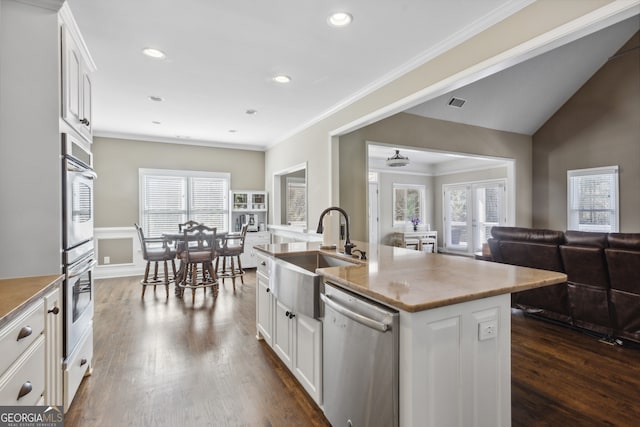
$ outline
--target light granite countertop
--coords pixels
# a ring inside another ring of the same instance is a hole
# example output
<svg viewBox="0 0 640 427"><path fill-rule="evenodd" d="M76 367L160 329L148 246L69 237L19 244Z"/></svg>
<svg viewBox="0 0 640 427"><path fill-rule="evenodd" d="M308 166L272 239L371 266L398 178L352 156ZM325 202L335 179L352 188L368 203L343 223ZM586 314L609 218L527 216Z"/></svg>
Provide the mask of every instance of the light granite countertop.
<svg viewBox="0 0 640 427"><path fill-rule="evenodd" d="M54 286L56 282L63 280L64 276L60 275L48 275L41 276L18 278L0 279L0 328L12 320L19 315L22 309L30 303L42 298L49 289Z"/></svg>
<svg viewBox="0 0 640 427"><path fill-rule="evenodd" d="M357 264L353 266L320 268L316 271L328 281L392 307L409 312L416 312L448 305L565 282L567 277L562 273L496 263L460 256L429 253L383 245L372 245L362 242L356 242L357 248L366 251L368 259L364 262L336 251L320 249L320 242L296 242L255 246L256 250L277 257L296 253L319 252L341 258L348 258Z"/></svg>

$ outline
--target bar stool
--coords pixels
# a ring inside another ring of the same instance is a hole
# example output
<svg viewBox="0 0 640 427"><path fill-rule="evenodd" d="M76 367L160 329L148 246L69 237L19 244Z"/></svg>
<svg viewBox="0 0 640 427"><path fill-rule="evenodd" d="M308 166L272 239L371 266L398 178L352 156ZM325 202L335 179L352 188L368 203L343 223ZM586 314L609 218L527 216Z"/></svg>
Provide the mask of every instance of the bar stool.
<svg viewBox="0 0 640 427"><path fill-rule="evenodd" d="M176 275L176 271L175 262L176 252L168 246L167 241L163 238L149 238L144 236L143 229L136 223L135 225L140 241L143 258L146 262L144 277L141 281L142 289L142 293L141 298L144 298L146 287L152 285L155 293L157 285L164 285L166 289L166 297L169 298L169 283L175 279ZM174 279L170 281L168 270L168 261L171 261ZM158 265L161 261L164 266L164 274L158 274L159 266ZM154 270L153 277L149 278L150 267L152 262L154 263ZM162 242L161 246L156 245Z"/></svg>
<svg viewBox="0 0 640 427"><path fill-rule="evenodd" d="M221 244L216 262L216 272L224 284L225 278L231 278L232 280L234 292L235 290L235 283L236 277L240 277L241 283L244 284L243 277L245 272L242 268L240 256L244 251L244 245L248 224L243 224L240 234L230 233L221 239L222 244ZM222 269L220 269L219 262L222 257ZM237 266L235 265L235 261L237 261ZM230 263L230 267L228 268L228 263Z"/></svg>
<svg viewBox="0 0 640 427"><path fill-rule="evenodd" d="M216 246L216 228L210 228L201 224L183 230L185 244L180 256L182 264L181 273L178 280L178 287L180 290L180 296L184 296L184 289L192 289L192 304L196 303L195 302L196 289L203 289L206 297L206 288L212 288L214 297L217 297L218 291L218 283L216 274L213 268L213 262L217 255Z"/></svg>

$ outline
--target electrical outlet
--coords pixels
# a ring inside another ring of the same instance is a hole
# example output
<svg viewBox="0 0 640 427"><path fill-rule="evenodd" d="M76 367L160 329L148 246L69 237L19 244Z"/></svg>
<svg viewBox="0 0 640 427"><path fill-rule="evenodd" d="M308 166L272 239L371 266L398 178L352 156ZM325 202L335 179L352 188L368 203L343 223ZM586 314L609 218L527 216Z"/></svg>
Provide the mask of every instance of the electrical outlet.
<svg viewBox="0 0 640 427"><path fill-rule="evenodd" d="M110 258L109 256L105 256L103 259L103 264L110 264Z"/></svg>
<svg viewBox="0 0 640 427"><path fill-rule="evenodd" d="M498 328L496 320L488 320L478 324L478 339L481 341L492 339L497 337Z"/></svg>

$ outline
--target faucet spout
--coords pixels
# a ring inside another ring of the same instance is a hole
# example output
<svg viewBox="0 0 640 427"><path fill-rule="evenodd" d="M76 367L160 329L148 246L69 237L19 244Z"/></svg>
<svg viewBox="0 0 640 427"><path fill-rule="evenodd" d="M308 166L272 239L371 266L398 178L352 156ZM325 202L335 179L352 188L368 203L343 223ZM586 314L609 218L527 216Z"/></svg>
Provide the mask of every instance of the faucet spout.
<svg viewBox="0 0 640 427"><path fill-rule="evenodd" d="M344 251L346 255L352 255L352 249L357 245L350 243L350 238L349 217L345 210L339 207L329 207L322 212L320 216L318 225L316 233L323 233L323 219L325 215L331 211L337 211L341 213L345 219L345 240Z"/></svg>

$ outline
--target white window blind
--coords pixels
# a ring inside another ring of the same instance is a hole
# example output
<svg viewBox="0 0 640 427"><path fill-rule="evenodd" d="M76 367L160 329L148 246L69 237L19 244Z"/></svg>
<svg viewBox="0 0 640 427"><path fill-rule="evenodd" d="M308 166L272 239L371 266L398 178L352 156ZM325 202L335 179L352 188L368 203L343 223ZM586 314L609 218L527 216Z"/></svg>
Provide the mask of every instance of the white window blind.
<svg viewBox="0 0 640 427"><path fill-rule="evenodd" d="M146 235L150 237L158 237L167 232L176 232L179 224L191 219L211 227L215 227L220 231L227 231L229 214L228 200L229 184L229 174L221 173L182 171L173 171L149 169L140 169L139 173L140 185L140 222Z"/></svg>
<svg viewBox="0 0 640 427"><path fill-rule="evenodd" d="M618 166L575 170L569 170L567 174L568 178L568 229L572 230L602 232L617 232L619 227L618 188Z"/></svg>
<svg viewBox="0 0 640 427"><path fill-rule="evenodd" d="M289 177L286 180L287 195L286 196L286 218L287 224L292 225L306 226L306 179Z"/></svg>

